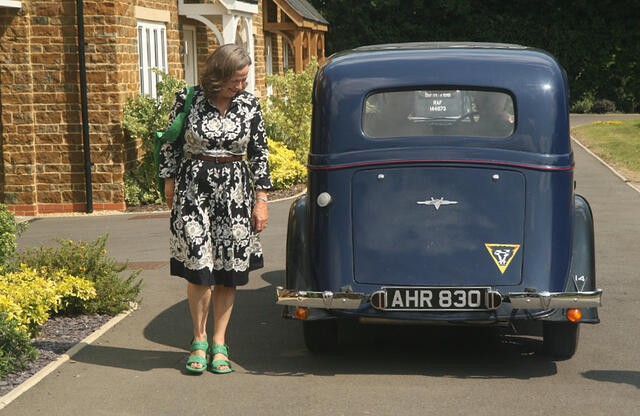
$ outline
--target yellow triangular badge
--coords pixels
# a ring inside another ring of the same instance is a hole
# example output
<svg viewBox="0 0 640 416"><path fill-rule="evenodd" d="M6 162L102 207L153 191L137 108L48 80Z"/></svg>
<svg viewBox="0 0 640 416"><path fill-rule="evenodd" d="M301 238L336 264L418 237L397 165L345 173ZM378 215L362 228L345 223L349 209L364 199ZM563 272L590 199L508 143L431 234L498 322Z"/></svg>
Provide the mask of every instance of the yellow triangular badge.
<svg viewBox="0 0 640 416"><path fill-rule="evenodd" d="M520 245L514 244L489 244L485 243L485 245L495 263L503 275L506 270L520 247Z"/></svg>

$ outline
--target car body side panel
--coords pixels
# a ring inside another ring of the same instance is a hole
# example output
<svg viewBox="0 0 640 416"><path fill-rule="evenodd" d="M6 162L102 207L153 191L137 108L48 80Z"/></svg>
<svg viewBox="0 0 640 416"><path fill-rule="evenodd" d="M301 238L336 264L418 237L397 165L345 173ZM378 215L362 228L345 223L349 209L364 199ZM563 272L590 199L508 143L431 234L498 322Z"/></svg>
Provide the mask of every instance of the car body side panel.
<svg viewBox="0 0 640 416"><path fill-rule="evenodd" d="M566 284L565 291L575 291L579 292L595 290L597 288L596 281L595 258L593 218L591 209L586 199L579 195L575 195L574 200L574 213L573 246L571 269ZM582 316L581 323L600 323L597 308L586 308L581 310ZM566 310L559 310L556 312L544 320L562 321L566 321Z"/></svg>

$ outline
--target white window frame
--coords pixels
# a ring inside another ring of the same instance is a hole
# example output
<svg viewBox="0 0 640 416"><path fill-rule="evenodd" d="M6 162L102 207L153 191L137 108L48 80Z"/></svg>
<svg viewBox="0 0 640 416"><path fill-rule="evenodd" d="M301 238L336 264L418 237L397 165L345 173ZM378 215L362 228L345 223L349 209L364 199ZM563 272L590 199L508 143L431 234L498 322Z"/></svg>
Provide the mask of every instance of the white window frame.
<svg viewBox="0 0 640 416"><path fill-rule="evenodd" d="M155 68L167 74L167 54L166 27L165 23L152 22L139 20L137 24L137 32L139 63L140 87L140 93L157 99L157 94L156 87L160 77L151 70Z"/></svg>
<svg viewBox="0 0 640 416"><path fill-rule="evenodd" d="M0 7L17 8L22 8L22 6L21 1L11 0L0 0Z"/></svg>

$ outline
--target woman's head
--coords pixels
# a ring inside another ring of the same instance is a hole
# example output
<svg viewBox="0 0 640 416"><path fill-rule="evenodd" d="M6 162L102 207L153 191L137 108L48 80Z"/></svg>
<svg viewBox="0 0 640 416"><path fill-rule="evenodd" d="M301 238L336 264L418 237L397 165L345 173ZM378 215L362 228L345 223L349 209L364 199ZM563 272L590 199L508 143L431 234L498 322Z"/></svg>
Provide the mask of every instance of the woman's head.
<svg viewBox="0 0 640 416"><path fill-rule="evenodd" d="M201 77L201 84L208 99L212 99L219 94L232 97L238 92L246 87L246 78L248 74L248 69L251 62L251 58L243 48L234 44L228 44L220 47L213 52L208 58L205 65L204 71Z"/></svg>

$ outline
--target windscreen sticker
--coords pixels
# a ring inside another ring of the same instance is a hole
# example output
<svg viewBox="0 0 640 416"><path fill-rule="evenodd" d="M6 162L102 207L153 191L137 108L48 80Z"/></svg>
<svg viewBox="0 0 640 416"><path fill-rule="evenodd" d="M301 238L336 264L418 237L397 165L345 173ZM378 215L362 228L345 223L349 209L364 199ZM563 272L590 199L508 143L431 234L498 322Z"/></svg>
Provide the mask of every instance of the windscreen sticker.
<svg viewBox="0 0 640 416"><path fill-rule="evenodd" d="M492 244L484 243L491 256L494 261L503 275L506 270L520 247L520 245L514 244Z"/></svg>

